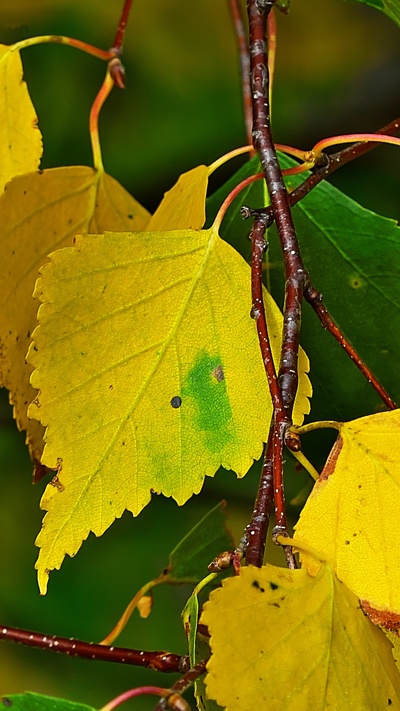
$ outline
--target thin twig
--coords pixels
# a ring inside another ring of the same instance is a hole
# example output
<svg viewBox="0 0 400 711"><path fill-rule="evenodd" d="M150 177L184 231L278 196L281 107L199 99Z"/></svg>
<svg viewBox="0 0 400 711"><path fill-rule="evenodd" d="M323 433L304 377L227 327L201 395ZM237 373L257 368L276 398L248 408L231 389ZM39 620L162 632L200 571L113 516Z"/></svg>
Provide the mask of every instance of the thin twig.
<svg viewBox="0 0 400 711"><path fill-rule="evenodd" d="M250 59L247 36L245 30L241 6L238 0L228 0L228 4L234 28L240 63L242 92L243 100L244 117L247 141L250 145L252 142L252 111L250 81Z"/></svg>
<svg viewBox="0 0 400 711"><path fill-rule="evenodd" d="M149 668L164 672L186 672L188 665L187 657L162 651L151 652L117 647L109 647L97 644L89 643L76 639L59 637L54 635L48 636L26 630L10 627L0 627L0 640L18 643L31 647L49 650L70 656L95 660L113 662Z"/></svg>
<svg viewBox="0 0 400 711"><path fill-rule="evenodd" d="M360 357L357 352L347 340L339 328L335 323L327 310L323 304L323 299L322 294L309 282L304 292L304 298L311 306L317 315L323 327L329 331L368 381L388 408L392 410L398 407L386 390L380 383L372 372Z"/></svg>

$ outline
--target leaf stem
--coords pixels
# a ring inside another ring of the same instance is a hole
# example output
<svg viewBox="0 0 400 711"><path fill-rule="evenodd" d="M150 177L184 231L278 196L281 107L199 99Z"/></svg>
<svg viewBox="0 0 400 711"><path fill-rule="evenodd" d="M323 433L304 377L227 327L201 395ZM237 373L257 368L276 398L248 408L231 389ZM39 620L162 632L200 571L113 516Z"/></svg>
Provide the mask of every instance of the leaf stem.
<svg viewBox="0 0 400 711"><path fill-rule="evenodd" d="M44 43L53 43L67 45L78 49L101 60L109 61L111 59L115 56L112 50L105 51L87 43L70 37L54 35L45 35L25 39L9 46L9 52L18 51L36 45Z"/></svg>
<svg viewBox="0 0 400 711"><path fill-rule="evenodd" d="M132 599L115 626L112 630L100 643L102 645L111 645L113 642L119 635L125 627L137 605L142 597L156 586L167 582L168 578L168 574L161 574L160 576L150 581L141 587Z"/></svg>
<svg viewBox="0 0 400 711"><path fill-rule="evenodd" d="M110 73L110 64L107 68L106 76L100 89L92 105L89 118L89 127L92 150L94 167L99 173L104 171L99 135L98 121L100 112L104 103L111 91L114 85L114 81ZM116 62L120 63L119 59L115 58L110 62Z"/></svg>
<svg viewBox="0 0 400 711"><path fill-rule="evenodd" d="M319 473L308 459L303 453L302 451L292 451L293 455L296 459L314 480L317 480L319 477Z"/></svg>
<svg viewBox="0 0 400 711"><path fill-rule="evenodd" d="M313 148L310 153L315 155L316 160L321 158L323 150L328 147L334 145L346 143L361 142L369 142L386 143L400 146L400 138L392 137L394 136L383 135L379 133L358 133L354 134L340 135L320 140Z"/></svg>
<svg viewBox="0 0 400 711"><path fill-rule="evenodd" d="M36 648L45 649L70 656L94 660L120 663L148 668L164 672L185 672L187 668L187 657L162 651L151 652L117 647L109 647L97 644L85 642L77 639L60 637L53 635L49 636L13 627L0 627L0 639Z"/></svg>
<svg viewBox="0 0 400 711"><path fill-rule="evenodd" d="M100 711L112 711L116 708L121 704L130 699L142 695L156 695L164 697L169 694L169 689L153 686L144 686L131 689L121 694L100 709Z"/></svg>

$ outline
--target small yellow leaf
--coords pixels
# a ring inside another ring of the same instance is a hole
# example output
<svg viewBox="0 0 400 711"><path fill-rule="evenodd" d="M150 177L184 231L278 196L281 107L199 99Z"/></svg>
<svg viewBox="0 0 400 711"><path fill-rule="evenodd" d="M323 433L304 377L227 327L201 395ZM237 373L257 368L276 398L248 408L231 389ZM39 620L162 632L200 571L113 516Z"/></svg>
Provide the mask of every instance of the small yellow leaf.
<svg viewBox="0 0 400 711"><path fill-rule="evenodd" d="M205 208L209 171L209 166L201 165L181 175L176 183L165 195L159 206L151 218L147 227L149 231L186 229L201 229L205 221Z"/></svg>
<svg viewBox="0 0 400 711"><path fill-rule="evenodd" d="M242 568L240 575L223 581L222 587L211 593L209 602L205 604L201 622L209 627L212 656L207 666L208 672L205 680L207 695L229 711L253 711L258 708L273 711L325 711L336 709L342 711L376 711L387 708L400 709L400 679L391 651L391 647L384 634L363 615L357 599L333 574L328 566L322 565L316 578L310 577L306 570L285 570L268 565L260 569L252 567Z"/></svg>
<svg viewBox="0 0 400 711"><path fill-rule="evenodd" d="M363 601L370 607L383 612L400 614L400 535L398 523L400 518L400 410L395 410L358 419L340 426L340 435L334 446L327 463L309 498L296 525L295 539L313 548L334 567L338 577ZM301 553L303 565L308 566L313 562L307 554Z"/></svg>
<svg viewBox="0 0 400 711"><path fill-rule="evenodd" d="M40 392L28 413L47 427L42 463L51 468L61 467L56 486L47 486L41 505L48 512L37 543L41 548L38 565L41 590L45 590L49 570L60 567L65 554L74 555L91 530L98 536L127 508L136 516L149 501L152 491L173 497L180 505L201 489L205 476L212 476L221 465L243 476L261 452L268 433L272 409L254 322L251 318L250 268L240 255L212 230L94 235L78 239L75 247L53 252L50 264L43 266L35 293L43 302L28 359L35 368L31 382ZM294 409L297 423L309 409L310 384L306 375L308 360L302 351L300 359L300 388ZM282 317L271 297L265 293L272 346L275 358L279 360Z"/></svg>
<svg viewBox="0 0 400 711"><path fill-rule="evenodd" d="M13 51L11 47L0 45L0 191L1 195L6 183L14 177L21 174L36 170L39 166L42 150L42 137L37 125L36 113L30 98L26 84L22 79L23 74L22 65L19 52Z"/></svg>
<svg viewBox="0 0 400 711"><path fill-rule="evenodd" d="M141 618L146 619L150 614L152 609L153 601L153 595L143 595L139 600L137 604L137 608L139 612Z"/></svg>
<svg viewBox="0 0 400 711"><path fill-rule="evenodd" d="M27 418L27 407L36 394L29 382L32 368L24 362L35 324L38 304L31 298L39 267L46 261L48 253L64 245L71 245L75 235L84 231L144 229L149 219L148 213L112 178L86 167L70 167L47 170L42 173L33 173L16 178L9 183L0 199L0 262L8 267L0 271L0 384L8 388L19 428L27 431L27 437L33 458L39 462L43 447L43 428L38 422Z"/></svg>

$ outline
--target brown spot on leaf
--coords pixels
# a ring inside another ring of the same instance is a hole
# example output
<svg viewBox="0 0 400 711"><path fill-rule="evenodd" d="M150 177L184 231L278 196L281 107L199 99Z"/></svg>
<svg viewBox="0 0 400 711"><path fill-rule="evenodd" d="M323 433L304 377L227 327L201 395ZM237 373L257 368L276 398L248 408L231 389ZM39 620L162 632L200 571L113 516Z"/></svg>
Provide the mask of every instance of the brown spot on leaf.
<svg viewBox="0 0 400 711"><path fill-rule="evenodd" d="M58 473L57 475L53 477L54 478L50 481L50 485L55 487L60 493L64 491L64 486L59 479Z"/></svg>
<svg viewBox="0 0 400 711"><path fill-rule="evenodd" d="M370 606L366 600L360 600L360 604L363 611L375 625L379 625L391 631L396 632L400 631L400 615L387 610L377 610Z"/></svg>
<svg viewBox="0 0 400 711"><path fill-rule="evenodd" d="M222 382L225 378L224 372L222 366L223 365L217 365L212 372L212 377L214 377L218 382Z"/></svg>
<svg viewBox="0 0 400 711"><path fill-rule="evenodd" d="M327 480L330 475L334 472L336 466L337 460L343 445L343 438L339 435L332 448L330 452L325 465L319 477L318 481Z"/></svg>

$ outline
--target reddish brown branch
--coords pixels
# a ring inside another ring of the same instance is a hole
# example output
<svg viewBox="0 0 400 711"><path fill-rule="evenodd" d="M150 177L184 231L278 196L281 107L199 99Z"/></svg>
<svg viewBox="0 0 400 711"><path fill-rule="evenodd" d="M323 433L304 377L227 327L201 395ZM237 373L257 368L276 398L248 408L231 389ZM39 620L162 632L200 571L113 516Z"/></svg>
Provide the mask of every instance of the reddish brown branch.
<svg viewBox="0 0 400 711"><path fill-rule="evenodd" d="M187 657L162 651L149 652L117 647L112 647L86 642L72 638L66 638L55 636L46 636L38 633L11 627L0 627L0 639L36 648L45 649L70 656L101 661L113 662L144 667L163 672L185 672L188 666Z"/></svg>
<svg viewBox="0 0 400 711"><path fill-rule="evenodd" d="M113 44L112 49L116 56L120 57L122 54L123 43L125 34L126 26L128 21L131 8L132 4L132 0L124 0L124 3L120 18L118 27Z"/></svg>
<svg viewBox="0 0 400 711"><path fill-rule="evenodd" d="M263 255L267 246L265 239L265 232L268 225L261 217L256 216L254 222L250 235L252 246L251 275L252 303L251 315L256 324L259 343L267 378L275 414L284 411L284 407L281 392L279 387L269 339L265 312L263 298L263 290L262 271Z"/></svg>
<svg viewBox="0 0 400 711"><path fill-rule="evenodd" d="M190 669L179 679L171 686L169 696L160 699L154 711L164 711L169 708L172 708L177 711L181 711L190 707L180 696L187 691L200 676L205 673L208 660L207 659L200 662ZM179 697L176 699L176 694Z"/></svg>
<svg viewBox="0 0 400 711"><path fill-rule="evenodd" d="M228 4L230 11L233 23L240 62L242 91L245 124L247 140L250 145L252 142L252 110L250 80L250 59L247 36L245 30L241 6L238 0L228 0Z"/></svg>
<svg viewBox="0 0 400 711"><path fill-rule="evenodd" d="M274 496L273 477L273 427L271 427L269 438L265 449L262 470L253 512L251 520L245 530L246 544L246 560L249 565L262 566L264 557L266 539Z"/></svg>

